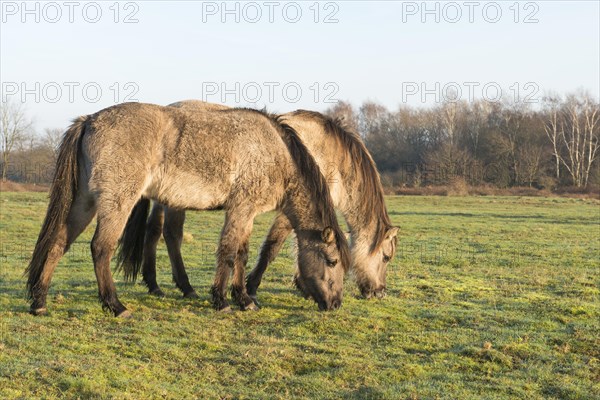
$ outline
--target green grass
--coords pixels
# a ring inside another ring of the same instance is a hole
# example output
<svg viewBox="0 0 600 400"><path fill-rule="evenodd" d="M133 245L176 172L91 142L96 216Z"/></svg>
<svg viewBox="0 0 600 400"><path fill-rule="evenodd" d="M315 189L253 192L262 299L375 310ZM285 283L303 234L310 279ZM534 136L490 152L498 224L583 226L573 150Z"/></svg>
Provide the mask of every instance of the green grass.
<svg viewBox="0 0 600 400"><path fill-rule="evenodd" d="M57 267L49 295L49 316L29 316L22 274L39 231L46 206L46 195L31 193L1 193L0 198L1 265L0 270L0 398L273 398L436 399L587 399L600 398L600 210L598 201L554 198L480 197L392 197L387 199L392 221L402 227L398 252L388 271L388 297L382 300L362 301L351 279L346 281L344 304L340 311L319 313L315 304L300 298L292 287L293 259L290 252L278 258L266 276L259 295L263 308L258 312L218 314L211 310L208 294L215 262L214 252L224 214L217 212L189 213L183 252L191 281L202 298L194 301L182 300L170 280L170 268L164 243L158 249L159 282L168 296L162 300L147 296L143 286L123 283L121 275L116 277L119 297L134 314L134 320L118 320L101 311L89 248L93 225L82 236ZM251 264L273 215L267 214L257 219L252 245Z"/></svg>

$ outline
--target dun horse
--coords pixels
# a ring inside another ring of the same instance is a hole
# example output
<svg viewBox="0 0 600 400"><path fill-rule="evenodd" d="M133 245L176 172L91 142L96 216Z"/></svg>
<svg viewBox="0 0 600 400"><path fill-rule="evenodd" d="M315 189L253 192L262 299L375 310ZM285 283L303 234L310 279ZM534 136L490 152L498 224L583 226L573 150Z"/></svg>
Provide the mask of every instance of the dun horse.
<svg viewBox="0 0 600 400"><path fill-rule="evenodd" d="M386 209L380 179L375 165L360 137L338 121L318 113L307 111L296 111L279 117L296 130L326 176L334 204L340 208L350 228L352 261L351 267L362 295L366 298L385 296L387 265L395 253L398 228L392 226ZM142 265L143 279L152 294L163 295L156 281L156 248L162 228L171 261L174 281L186 297L197 296L189 282L177 243L181 243L185 214L183 210L172 210L159 204L155 204L149 217L143 245L136 241L142 240L139 236L131 235L123 239L120 261L126 265ZM262 247L257 264L247 278L247 291L254 300L264 272L278 253L293 228L284 214L278 214ZM223 110L228 108L221 105L191 100L172 104L173 107L199 112L206 110ZM131 248L136 248L139 253L133 254Z"/></svg>
<svg viewBox="0 0 600 400"><path fill-rule="evenodd" d="M46 298L52 274L60 258L93 218L97 214L97 225L91 248L102 305L118 316L128 316L129 312L118 300L109 264L115 248L133 208L140 198L153 199L174 209L226 209L226 217L219 245L216 275L211 292L214 307L219 310L230 310L226 295L228 276L233 272L232 297L244 309L255 307L244 286L244 266L247 261L248 243L255 215L276 208L289 219L298 236L299 285L318 303L319 309L333 309L341 306L344 269L349 265L349 253L346 240L337 223L327 185L317 165L293 129L272 116L253 110L231 110L207 113L190 113L174 108L147 104L125 103L77 119L66 132L61 144L46 217L27 270L32 314L46 313Z"/></svg>

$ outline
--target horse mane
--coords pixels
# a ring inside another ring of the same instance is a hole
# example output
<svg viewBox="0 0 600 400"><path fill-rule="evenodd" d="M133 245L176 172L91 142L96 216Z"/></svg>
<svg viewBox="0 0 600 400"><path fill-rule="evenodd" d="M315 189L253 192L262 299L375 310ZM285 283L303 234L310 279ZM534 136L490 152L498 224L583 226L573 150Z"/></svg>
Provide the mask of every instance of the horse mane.
<svg viewBox="0 0 600 400"><path fill-rule="evenodd" d="M360 211L368 223L376 219L377 227L376 234L370 250L372 254L379 247L385 238L387 230L393 226L386 209L383 190L379 174L375 163L358 133L351 129L339 118L335 118L313 111L299 110L289 113L294 116L309 118L316 121L323 126L325 132L335 138L341 147L345 149L345 157L351 162L359 176L361 190L365 195L360 205Z"/></svg>
<svg viewBox="0 0 600 400"><path fill-rule="evenodd" d="M265 108L259 110L248 108L238 108L237 109L260 114L268 118L274 127L278 131L307 187L308 192L313 196L313 203L317 211L320 220L335 231L336 235L336 243L340 253L340 256L343 267L346 271L350 266L351 260L348 244L344 233L338 223L334 204L332 200L327 182L320 169L317 163L293 127L283 121L286 117L268 113Z"/></svg>

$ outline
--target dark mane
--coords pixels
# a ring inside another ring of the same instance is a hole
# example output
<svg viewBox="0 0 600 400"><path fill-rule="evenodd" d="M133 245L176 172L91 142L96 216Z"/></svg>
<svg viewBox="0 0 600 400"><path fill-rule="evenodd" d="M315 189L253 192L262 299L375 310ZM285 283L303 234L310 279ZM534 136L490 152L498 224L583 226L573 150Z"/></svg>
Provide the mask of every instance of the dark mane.
<svg viewBox="0 0 600 400"><path fill-rule="evenodd" d="M383 190L376 165L359 135L359 134L350 129L338 118L333 118L314 111L299 110L291 113L291 115L305 117L318 121L323 127L326 133L334 137L345 151L346 158L354 167L360 180L361 191L364 195L361 204L361 212L368 223L376 219L377 227L376 236L371 246L371 252L375 251L383 241L387 230L393 226L386 209Z"/></svg>
<svg viewBox="0 0 600 400"><path fill-rule="evenodd" d="M328 226L334 229L336 236L336 243L340 254L342 265L346 271L350 266L350 256L348 244L345 236L338 223L334 206L327 183L318 165L294 129L289 125L283 122L281 117L275 117L269 114L269 116L281 134L296 165L303 177L308 190L313 196L313 201L321 220Z"/></svg>

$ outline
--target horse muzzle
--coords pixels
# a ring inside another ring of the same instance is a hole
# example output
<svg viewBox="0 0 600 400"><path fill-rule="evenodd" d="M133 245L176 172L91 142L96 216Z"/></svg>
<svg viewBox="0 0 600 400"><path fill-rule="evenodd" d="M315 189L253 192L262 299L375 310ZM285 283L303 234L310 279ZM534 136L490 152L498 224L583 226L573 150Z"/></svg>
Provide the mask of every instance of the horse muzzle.
<svg viewBox="0 0 600 400"><path fill-rule="evenodd" d="M367 299L375 298L382 299L386 297L386 286L382 286L375 289L367 289L361 290L361 293L364 298Z"/></svg>
<svg viewBox="0 0 600 400"><path fill-rule="evenodd" d="M342 302L341 298L336 297L330 301L323 301L317 302L319 310L322 311L329 311L336 310L340 308L342 304Z"/></svg>

